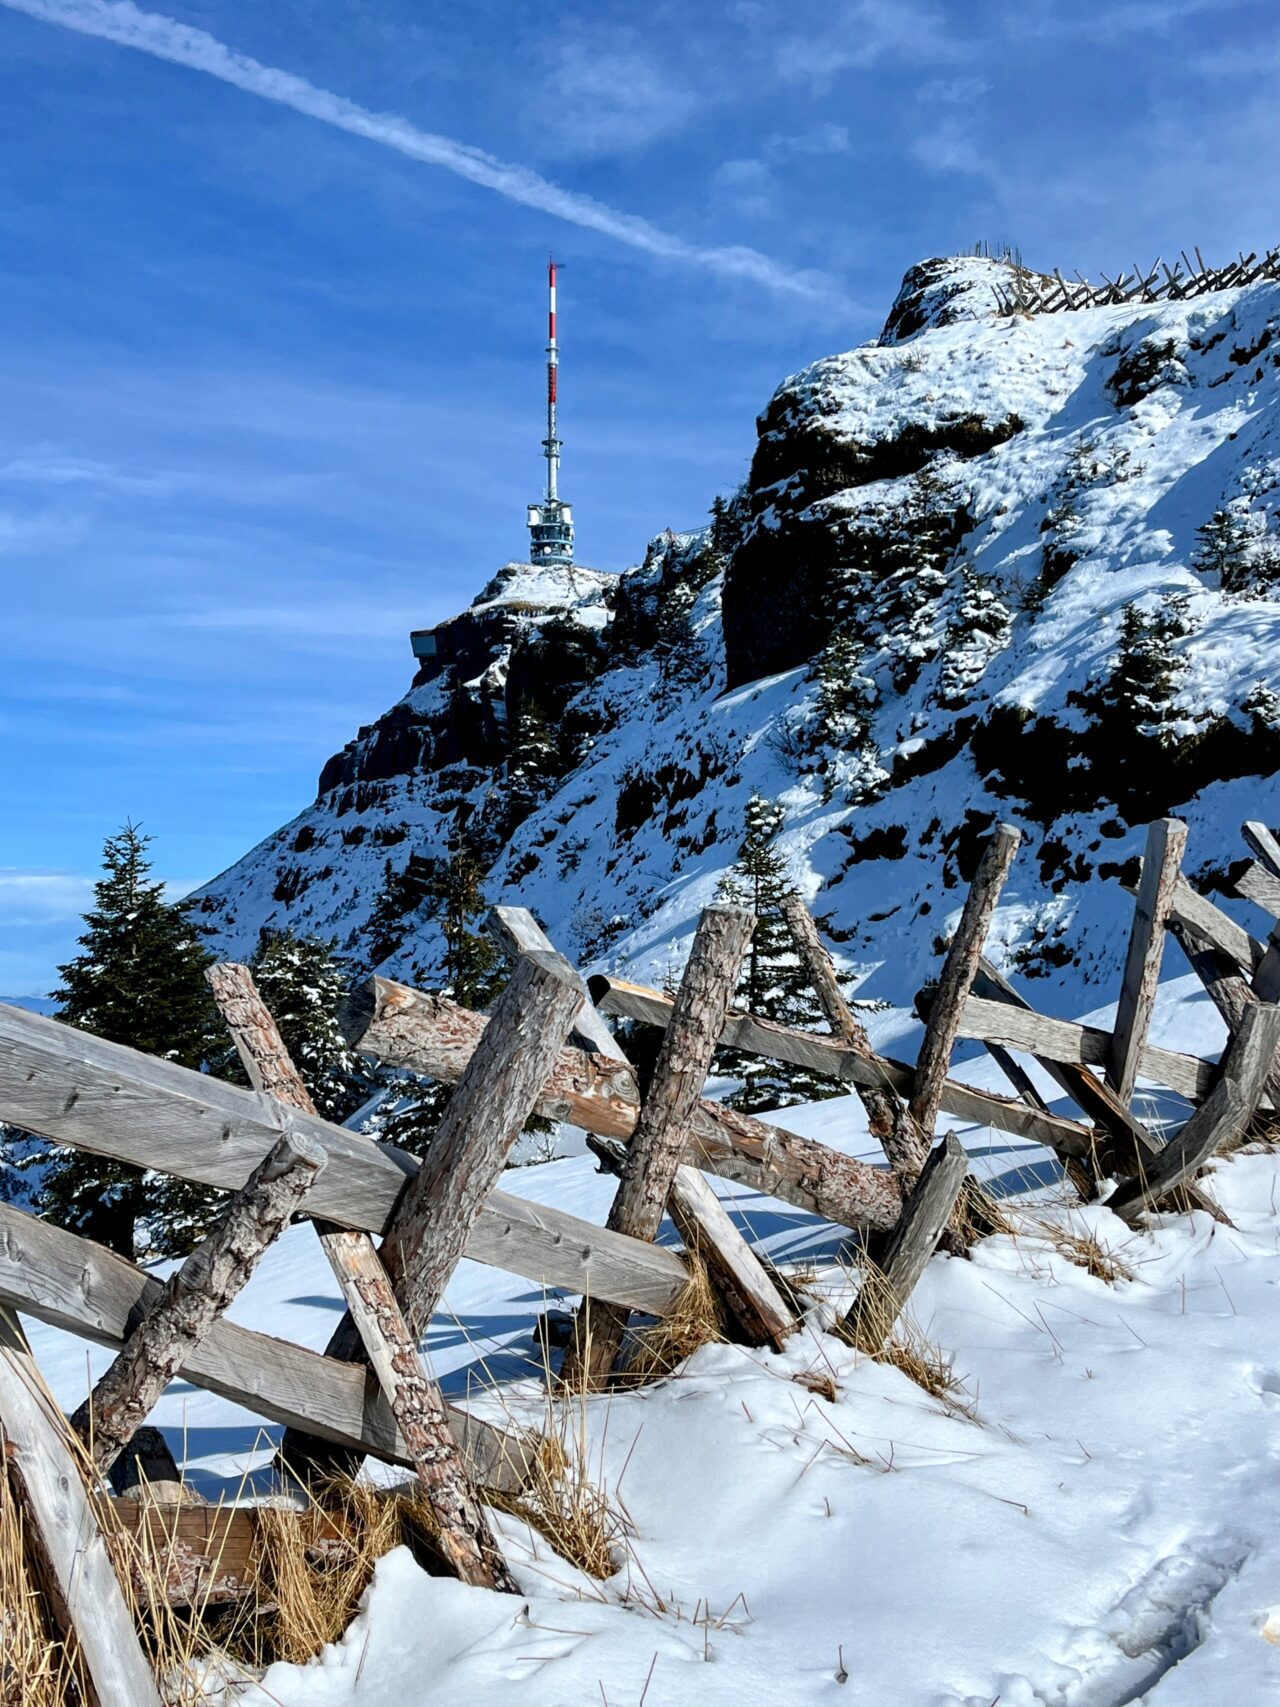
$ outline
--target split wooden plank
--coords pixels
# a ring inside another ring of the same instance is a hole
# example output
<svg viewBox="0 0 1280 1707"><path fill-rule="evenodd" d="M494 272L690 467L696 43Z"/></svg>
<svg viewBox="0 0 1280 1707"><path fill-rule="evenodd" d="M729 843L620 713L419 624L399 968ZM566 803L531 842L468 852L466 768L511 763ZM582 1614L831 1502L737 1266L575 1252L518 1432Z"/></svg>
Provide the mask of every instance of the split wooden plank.
<svg viewBox="0 0 1280 1707"><path fill-rule="evenodd" d="M172 1379L248 1281L265 1252L285 1228L327 1163L323 1148L292 1130L284 1110L280 1138L224 1209L204 1239L164 1283L159 1296L71 1420L101 1473L106 1473L157 1402Z"/></svg>
<svg viewBox="0 0 1280 1707"><path fill-rule="evenodd" d="M386 1395L411 1454L438 1527L440 1549L460 1579L473 1585L513 1590L516 1586L487 1518L469 1482L459 1449L451 1434L442 1392L426 1369L370 1235L321 1223L317 1229L368 1361ZM314 1103L246 966L225 964L209 969L208 979L253 1085L293 1108L314 1115ZM313 1449L305 1454L314 1465L320 1453Z"/></svg>
<svg viewBox="0 0 1280 1707"><path fill-rule="evenodd" d="M628 1149L624 1172L609 1213L609 1228L635 1238L653 1241L657 1236L684 1148L689 1123L700 1100L755 922L754 914L732 907L709 907L702 914L653 1073ZM597 1388L613 1370L625 1335L630 1312L586 1299L579 1313L575 1339L566 1358L565 1379L571 1387Z"/></svg>
<svg viewBox="0 0 1280 1707"><path fill-rule="evenodd" d="M867 1032L843 996L830 955L821 941L813 916L798 892L790 891L783 897L782 910L808 976L836 1039L868 1064L875 1059ZM892 1169L907 1182L916 1179L929 1153L930 1139L919 1126L902 1097L881 1075L879 1083L855 1083L855 1091L867 1114L869 1131L880 1142Z"/></svg>
<svg viewBox="0 0 1280 1707"><path fill-rule="evenodd" d="M712 1282L747 1343L779 1348L799 1326L784 1297L701 1172L683 1162L676 1171L668 1203L669 1214L688 1250L697 1254L705 1264ZM554 945L527 908L500 906L492 909L488 927L509 956L531 951L556 952ZM586 1001L570 1035L581 1047L616 1060L624 1059L622 1049L591 1000Z"/></svg>
<svg viewBox="0 0 1280 1707"><path fill-rule="evenodd" d="M1179 820L1169 818L1157 820L1149 826L1128 945L1114 1031L1114 1049L1107 1076L1121 1101L1127 1104L1132 1098L1153 1015L1163 955L1166 921L1172 902L1187 842L1187 826Z"/></svg>
<svg viewBox="0 0 1280 1707"><path fill-rule="evenodd" d="M1183 874L1177 881L1168 914L1169 925L1180 924L1192 929L1217 951L1251 975L1263 957L1263 946L1247 931L1215 904L1197 892ZM1136 894L1136 889L1126 885L1129 893Z"/></svg>
<svg viewBox="0 0 1280 1707"><path fill-rule="evenodd" d="M1096 1125L1102 1140L1087 1169L1078 1162L1068 1162L1067 1174L1086 1201L1093 1199L1102 1178L1142 1171L1160 1147L1155 1138L1111 1088L1075 1061L1058 1061L1042 1053L1035 1058ZM1045 1030L1053 1030L1060 1024L1034 1012L1019 992L995 966L984 958L975 977L975 989L983 996L1009 1014L1034 1023L1036 1040L1042 1042ZM1185 1188L1191 1203L1227 1225L1230 1219L1199 1186ZM1106 1065L1112 1060L1112 1034L1099 1031L1097 1064ZM1204 1095L1219 1074L1216 1064L1205 1063ZM1155 1052L1148 1047L1141 1057L1146 1064ZM1083 1037L1091 1028L1071 1027Z"/></svg>
<svg viewBox="0 0 1280 1707"><path fill-rule="evenodd" d="M1064 1065L1105 1067L1113 1055L1112 1033L1105 1029L1045 1016L1027 1006L1011 1005L1008 1001L977 994L969 996L961 1016L960 1037L982 1042L1001 1044L1033 1056L1046 1067ZM1215 1062L1147 1044L1140 1059L1140 1074L1197 1102L1207 1093L1218 1068ZM1078 1078L1067 1084L1065 1076L1057 1081L1072 1099Z"/></svg>
<svg viewBox="0 0 1280 1707"><path fill-rule="evenodd" d="M408 1467L413 1460L382 1392L362 1367L341 1363L289 1342L239 1326L222 1318L178 1370L180 1377L280 1424L303 1426L340 1446ZM8 1205L0 1204L0 1302L101 1345L118 1348L161 1293L161 1283L122 1257ZM531 1445L451 1405L448 1420L472 1479L482 1486L515 1493L528 1483Z"/></svg>
<svg viewBox="0 0 1280 1707"><path fill-rule="evenodd" d="M527 907L496 906L491 909L486 922L488 929L508 957L514 961L521 953L536 952L557 953L555 946ZM622 1059L622 1053L603 1017L588 998L575 1020L570 1036L577 1047L604 1055L607 1059Z"/></svg>
<svg viewBox="0 0 1280 1707"><path fill-rule="evenodd" d="M731 1012L726 1021L721 1044L776 1059L808 1065L852 1085L888 1086L904 1098L911 1093L914 1069L905 1063L874 1053L867 1059L831 1038L791 1030L740 1012ZM948 1078L942 1089L942 1111L954 1118L1016 1134L1068 1156L1088 1155L1094 1142L1090 1128L1078 1122L1030 1108L1023 1103ZM594 999L603 1012L626 1016L660 1028L668 1022L673 1001L661 992L610 977L594 977L588 982ZM694 1128L700 1144L706 1140L702 1127Z"/></svg>
<svg viewBox="0 0 1280 1707"><path fill-rule="evenodd" d="M261 1095L93 1036L46 1017L0 1004L0 1106L10 1122L65 1144L230 1191L237 1189L278 1135L277 1105ZM687 1278L682 1262L669 1251L620 1238L564 1211L495 1190L473 1229L466 1253L475 1260L519 1273L536 1284L585 1293L660 1313L681 1293ZM419 1169L416 1158L321 1119L299 1114L299 1130L322 1145L330 1160L308 1200L310 1213L353 1229L382 1232L409 1178Z"/></svg>
<svg viewBox="0 0 1280 1707"><path fill-rule="evenodd" d="M838 1223L858 1229L892 1227L901 1208L901 1187L887 1172L715 1102L702 1101L691 1118L686 1161L706 1171L747 1184ZM375 976L343 1020L352 1044L389 1064L404 1066L447 1083L460 1078L483 1036L489 1020L446 999ZM627 1063L569 1048L561 1053L539 1099L538 1112L604 1137L628 1139L635 1128L641 1101L634 1074ZM586 1295L631 1305L631 1300L607 1295L598 1286L578 1288ZM665 1023L673 1003L658 995Z"/></svg>
<svg viewBox="0 0 1280 1707"><path fill-rule="evenodd" d="M858 1348L873 1356L883 1348L936 1248L962 1190L968 1171L968 1155L953 1133L930 1152L919 1178L906 1199L900 1221L887 1243L879 1264L867 1268L859 1295L844 1320L844 1331Z"/></svg>
<svg viewBox="0 0 1280 1707"><path fill-rule="evenodd" d="M982 856L947 954L918 1057L909 1109L921 1129L931 1138L939 1117L950 1058L957 1038L960 1013L971 986L999 897L1022 837L1012 825L1001 824Z"/></svg>
<svg viewBox="0 0 1280 1707"><path fill-rule="evenodd" d="M1259 998L1234 964L1203 939L1194 928L1171 919L1170 928L1233 1036L1237 1035L1248 1012L1259 1004ZM1280 1108L1280 1060L1272 1063L1265 1078L1263 1091L1273 1107Z"/></svg>
<svg viewBox="0 0 1280 1707"><path fill-rule="evenodd" d="M1258 821L1248 821L1243 826L1243 835L1258 859L1273 877L1280 878L1280 838L1266 825Z"/></svg>
<svg viewBox="0 0 1280 1707"><path fill-rule="evenodd" d="M0 1430L6 1470L17 1482L25 1510L27 1534L40 1550L46 1591L55 1603L57 1620L77 1646L98 1707L161 1707L161 1695L143 1651L61 1415L47 1396L18 1323L8 1310L0 1310Z"/></svg>
<svg viewBox="0 0 1280 1707"><path fill-rule="evenodd" d="M1107 1203L1114 1212L1131 1221L1169 1191L1185 1181L1220 1148L1238 1143L1245 1135L1280 1047L1280 1007L1255 1002L1246 1012L1225 1056L1222 1076L1207 1099L1139 1177L1125 1181Z"/></svg>
<svg viewBox="0 0 1280 1707"><path fill-rule="evenodd" d="M1235 883L1236 892L1243 897L1252 901L1275 919L1280 919L1280 879L1265 867L1261 862L1255 861L1250 864Z"/></svg>

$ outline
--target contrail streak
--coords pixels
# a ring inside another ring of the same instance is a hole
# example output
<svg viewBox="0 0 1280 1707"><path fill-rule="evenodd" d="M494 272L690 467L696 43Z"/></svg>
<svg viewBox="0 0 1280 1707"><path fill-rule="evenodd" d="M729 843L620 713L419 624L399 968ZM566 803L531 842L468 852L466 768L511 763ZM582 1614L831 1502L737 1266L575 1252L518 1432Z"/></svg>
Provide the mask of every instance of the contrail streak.
<svg viewBox="0 0 1280 1707"><path fill-rule="evenodd" d="M741 246L698 246L643 219L566 189L532 171L445 136L424 132L397 115L375 113L286 71L267 66L231 48L208 33L161 14L145 12L128 0L0 0L0 5L48 23L107 40L198 71L347 132L358 135L425 164L437 166L510 199L607 236L658 257L696 265L727 276L750 280L775 291L829 303L843 302L838 286L822 275L789 270L757 250Z"/></svg>

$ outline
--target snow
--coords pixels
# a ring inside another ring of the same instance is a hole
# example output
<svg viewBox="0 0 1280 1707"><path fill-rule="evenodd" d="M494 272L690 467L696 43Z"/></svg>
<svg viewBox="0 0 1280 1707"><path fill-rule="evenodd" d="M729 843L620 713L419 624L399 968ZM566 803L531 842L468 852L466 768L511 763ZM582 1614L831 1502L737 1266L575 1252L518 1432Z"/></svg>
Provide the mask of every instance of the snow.
<svg viewBox="0 0 1280 1707"><path fill-rule="evenodd" d="M814 719L817 685L799 668L725 691L720 578L699 592L692 621L706 661L704 682L670 691L652 655L617 661L577 697L574 710L601 725L577 764L500 850L486 885L490 898L531 906L560 947L586 967L655 982L686 951L697 916L734 859L753 790L787 805L783 846L799 884L831 922L842 965L867 994L905 1007L936 964L934 940L955 908L954 835L968 821L1013 820L1025 841L1003 900L995 934L1020 969L1038 976L1037 1004L1065 1017L1099 1000L1118 975L1127 903L1115 876L1142 848L1142 826L1118 822L1109 802L1048 826L976 764L967 737L947 748L962 720L981 727L998 708L1018 708L1072 728L1085 719L1072 700L1113 659L1124 604L1189 592L1192 633L1177 646L1185 665L1175 706L1183 734L1217 715L1247 729L1243 703L1258 686L1280 689L1280 598L1234 599L1194 565L1198 528L1220 507L1280 527L1280 381L1274 359L1280 285L1264 284L1176 303L1019 318L984 318L1000 264L970 257L944 268L937 315L907 343L869 346L819 361L782 386L783 424L803 418L860 447L966 416L1024 424L994 450L950 465L974 519L954 568L982 574L1014 616L1007 635L966 639L962 588L948 595L938 620L959 623L949 649L901 693L891 683L894 647L868 651L864 667L880 686L872 733L882 766L896 771L881 799L858 802L859 779L878 775L874 754L834 767L839 786L829 796L793 738ZM461 802L483 810L495 773L424 761L417 771L323 797L209 887L204 918L218 951L243 958L266 925L333 937L356 954L387 863L444 850ZM1280 818L1276 776L1265 774L1212 783L1170 806L1189 822L1191 875L1216 877L1237 854L1240 821ZM517 629L529 608L569 609L576 624L601 630L613 577L511 564L482 593L477 609L508 608ZM865 483L816 502L813 514L870 525L904 499L905 478ZM441 946L434 925L422 918L383 970L429 983ZM1021 608L1055 526L1081 556L1036 609ZM416 719L440 713L441 681L411 691L401 708ZM1171 348L1129 402L1122 383L1142 352ZM653 788L640 824L619 823L619 799L633 783ZM621 582L651 589L660 550ZM1224 905L1261 934L1262 920L1230 898ZM779 517L757 493L759 529Z"/></svg>
<svg viewBox="0 0 1280 1707"><path fill-rule="evenodd" d="M969 1261L935 1257L913 1299L913 1320L961 1379L960 1409L931 1398L895 1368L859 1356L827 1330L851 1295L840 1231L791 1207L721 1184L730 1209L774 1257L813 1268L816 1302L784 1354L705 1346L669 1381L585 1402L580 1418L588 1468L628 1521L614 1576L596 1584L554 1556L514 1518L495 1519L523 1592L507 1598L424 1575L403 1550L387 1556L347 1637L306 1666L277 1665L242 1698L254 1707L473 1707L518 1695L524 1707L600 1702L651 1707L852 1701L898 1707L1213 1707L1280 1699L1280 1649L1272 1641L1280 1621L1280 1155L1246 1152L1213 1169L1211 1189L1235 1225L1225 1229L1198 1212L1132 1231L1101 1205L1069 1205L1044 1152L996 1133L963 1130L975 1167L1006 1200L1019 1232L982 1241ZM546 1302L541 1290L500 1271L464 1261L425 1342L446 1391L491 1415L540 1422L543 1403L530 1327ZM274 1432L234 1405L175 1383L157 1413L193 1484L212 1497L263 1488ZM274 1247L230 1313L239 1322L322 1347L340 1304L311 1229L297 1226ZM614 1187L584 1156L508 1172L505 1188L602 1221ZM1192 979L1162 987L1154 1037L1163 1045L1213 1054L1223 1036ZM63 1404L76 1403L106 1356L63 1333L29 1322L38 1360ZM878 1154L855 1098L781 1112L785 1124L874 1159ZM1127 1271L1112 1285L1075 1265L1045 1236L1045 1222L1091 1234ZM973 1054L959 1070L976 1083L999 1085L992 1063ZM883 1031L904 1033L902 1016L885 1016Z"/></svg>

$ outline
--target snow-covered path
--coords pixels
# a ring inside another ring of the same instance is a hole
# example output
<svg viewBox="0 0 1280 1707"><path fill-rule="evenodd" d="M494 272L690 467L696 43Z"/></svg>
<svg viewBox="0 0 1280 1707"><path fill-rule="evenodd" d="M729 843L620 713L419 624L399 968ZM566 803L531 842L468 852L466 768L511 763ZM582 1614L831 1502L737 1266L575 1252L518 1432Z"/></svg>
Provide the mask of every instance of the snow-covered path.
<svg viewBox="0 0 1280 1707"><path fill-rule="evenodd" d="M952 1360L973 1415L947 1410L895 1369L858 1356L824 1330L825 1304L783 1355L707 1346L671 1381L588 1403L584 1419L590 1469L626 1513L633 1530L615 1576L602 1585L578 1576L509 1518L498 1519L525 1595L505 1598L423 1575L403 1551L383 1560L371 1598L343 1642L309 1667L275 1666L250 1701L294 1707L474 1707L518 1697L522 1707L863 1703L863 1707L1219 1707L1262 1707L1280 1688L1280 1606L1280 1155L1244 1154L1217 1169L1211 1186L1235 1223L1233 1231L1196 1214L1134 1234L1101 1207L1070 1210L1073 1229L1094 1232L1128 1270L1112 1285L1072 1263L1036 1229L1045 1202L1021 1205L1019 1236L985 1240L970 1261L934 1260L913 1301L918 1324ZM530 1321L545 1302L538 1290L500 1272L463 1264L428 1343L451 1390L464 1393L482 1355L507 1378L530 1366ZM274 1250L233 1313L258 1328L321 1345L335 1316L332 1282L308 1228L296 1228ZM263 1459L254 1418L181 1386L165 1396L160 1421L185 1436L188 1474L211 1493ZM780 1204L734 1199L776 1254L817 1260L829 1305L847 1295L836 1231ZM612 1190L585 1158L509 1174L510 1187L600 1217ZM39 1359L68 1404L84 1394L84 1345L36 1326ZM1183 983L1162 991L1161 1042L1207 1048L1203 1011ZM845 1100L787 1113L788 1123L866 1149L855 1105ZM997 1178L1043 1157L968 1134L982 1171ZM524 1385L532 1418L542 1405L533 1380ZM990 1065L973 1064L970 1076L996 1084Z"/></svg>

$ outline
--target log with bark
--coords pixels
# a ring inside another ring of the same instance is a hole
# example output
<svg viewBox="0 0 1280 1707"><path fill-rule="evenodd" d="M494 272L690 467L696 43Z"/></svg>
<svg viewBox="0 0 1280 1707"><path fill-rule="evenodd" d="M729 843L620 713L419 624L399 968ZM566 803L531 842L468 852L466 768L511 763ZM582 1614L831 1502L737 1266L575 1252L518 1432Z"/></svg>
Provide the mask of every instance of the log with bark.
<svg viewBox="0 0 1280 1707"><path fill-rule="evenodd" d="M656 1239L685 1146L690 1122L701 1096L755 922L754 914L733 908L712 906L703 912L654 1070L628 1148L623 1174L607 1220L610 1229L648 1242ZM595 1388L609 1377L621 1349L630 1313L587 1299L580 1309L575 1337L565 1361L564 1378L571 1388Z"/></svg>

